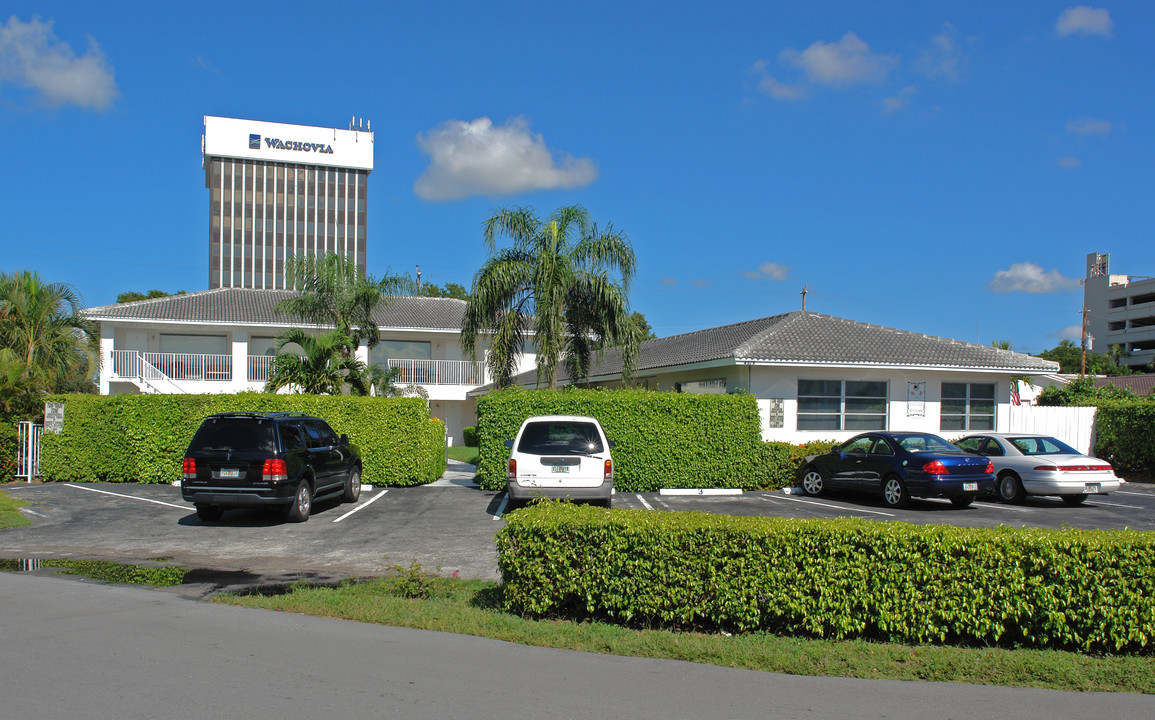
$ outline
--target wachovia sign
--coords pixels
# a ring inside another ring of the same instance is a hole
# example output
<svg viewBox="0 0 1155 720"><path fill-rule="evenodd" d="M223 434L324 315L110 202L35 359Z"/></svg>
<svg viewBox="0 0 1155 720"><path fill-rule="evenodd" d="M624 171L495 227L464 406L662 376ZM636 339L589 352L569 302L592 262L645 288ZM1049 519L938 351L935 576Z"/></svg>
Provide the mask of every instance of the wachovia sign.
<svg viewBox="0 0 1155 720"><path fill-rule="evenodd" d="M266 147L272 149L314 152L325 154L333 154L334 152L331 145L327 145L323 143L315 143L292 141L283 141L279 139L266 137L264 140ZM249 138L249 145L250 149L260 149L261 135L251 134Z"/></svg>

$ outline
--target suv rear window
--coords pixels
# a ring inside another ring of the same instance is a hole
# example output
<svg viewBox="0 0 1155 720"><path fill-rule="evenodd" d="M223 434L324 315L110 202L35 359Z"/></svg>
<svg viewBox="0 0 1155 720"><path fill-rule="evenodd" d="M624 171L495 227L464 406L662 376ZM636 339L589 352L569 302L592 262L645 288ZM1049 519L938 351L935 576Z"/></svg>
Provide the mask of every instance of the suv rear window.
<svg viewBox="0 0 1155 720"><path fill-rule="evenodd" d="M201 451L218 451L275 452L275 437L274 422L246 418L221 418L204 423L193 439L189 447L190 452Z"/></svg>
<svg viewBox="0 0 1155 720"><path fill-rule="evenodd" d="M586 422L560 421L549 422L537 422L527 425L521 437L517 450L524 453L540 455L555 454L583 454L604 452L600 434L594 424Z"/></svg>

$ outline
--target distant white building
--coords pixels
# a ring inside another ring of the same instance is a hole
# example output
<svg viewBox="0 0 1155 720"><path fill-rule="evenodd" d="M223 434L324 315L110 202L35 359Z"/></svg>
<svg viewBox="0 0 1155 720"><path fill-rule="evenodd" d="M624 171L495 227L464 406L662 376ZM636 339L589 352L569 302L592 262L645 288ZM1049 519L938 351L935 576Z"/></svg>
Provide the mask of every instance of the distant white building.
<svg viewBox="0 0 1155 720"><path fill-rule="evenodd" d="M1149 363L1155 362L1155 278L1123 275L1110 273L1108 254L1091 253L1087 255L1087 269L1084 284L1084 303L1087 313L1087 328L1092 340L1088 349L1100 353L1108 353L1111 347L1118 345L1123 351L1121 363L1135 370L1146 370Z"/></svg>
<svg viewBox="0 0 1155 720"><path fill-rule="evenodd" d="M101 326L100 394L155 393L230 393L262 390L271 370L277 337L292 326L321 331L332 328L311 328L274 309L278 302L292 295L292 291L237 288L218 289L87 309L83 314ZM381 340L372 350L362 344L357 357L367 364L400 369L396 385L418 385L428 392L431 415L445 421L449 438L460 445L463 427L475 423L475 401L466 393L489 382L483 360L471 361L458 342L466 303L458 299L398 296L375 314ZM518 370L535 367L535 354L523 355Z"/></svg>

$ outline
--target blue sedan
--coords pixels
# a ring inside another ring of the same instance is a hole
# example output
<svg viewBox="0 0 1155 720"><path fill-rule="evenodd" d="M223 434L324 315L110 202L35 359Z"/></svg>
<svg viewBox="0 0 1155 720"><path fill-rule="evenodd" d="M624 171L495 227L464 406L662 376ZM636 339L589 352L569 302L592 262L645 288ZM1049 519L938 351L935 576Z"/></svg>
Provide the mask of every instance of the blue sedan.
<svg viewBox="0 0 1155 720"><path fill-rule="evenodd" d="M806 457L799 471L800 484L806 494L817 496L829 489L843 489L880 494L887 505L896 508L906 507L911 497L947 497L957 507L968 507L976 497L995 493L994 468L989 459L971 454L933 434L906 432L871 432L858 435L824 454Z"/></svg>

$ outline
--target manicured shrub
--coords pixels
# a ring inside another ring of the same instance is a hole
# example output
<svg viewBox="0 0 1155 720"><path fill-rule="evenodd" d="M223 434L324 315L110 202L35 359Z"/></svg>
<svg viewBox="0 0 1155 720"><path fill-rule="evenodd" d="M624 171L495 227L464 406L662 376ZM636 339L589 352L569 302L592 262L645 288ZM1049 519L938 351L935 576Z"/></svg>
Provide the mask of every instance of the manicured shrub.
<svg viewBox="0 0 1155 720"><path fill-rule="evenodd" d="M764 467L762 489L775 489L794 486L797 481L797 475L806 457L828 452L837 442L830 440L810 441L804 444L796 445L788 443L772 441L764 442Z"/></svg>
<svg viewBox="0 0 1155 720"><path fill-rule="evenodd" d="M463 444L467 447L478 447L478 432L476 426L467 426L463 428Z"/></svg>
<svg viewBox="0 0 1155 720"><path fill-rule="evenodd" d="M1104 401L1099 403L1096 417L1094 454L1112 463L1117 471L1148 473L1155 472L1155 442L1152 438L1152 431L1155 427L1155 401L1150 399Z"/></svg>
<svg viewBox="0 0 1155 720"><path fill-rule="evenodd" d="M18 431L15 424L7 422L0 422L0 482L7 482L15 477L18 454Z"/></svg>
<svg viewBox="0 0 1155 720"><path fill-rule="evenodd" d="M42 436L41 473L48 480L83 482L131 482L166 483L179 480L182 456L202 420L212 413L236 411L278 411L301 412L324 418L338 434L348 434L361 451L364 482L376 485L414 485L432 482L445 472L445 430L442 421L431 419L423 398L388 398L244 393L231 395L126 395L116 396L70 395L54 399L65 403L65 422L62 434Z"/></svg>
<svg viewBox="0 0 1155 720"><path fill-rule="evenodd" d="M614 446L612 452L615 464L615 488L620 491L654 491L668 487L708 488L719 487L752 489L763 485L766 455L761 438L761 426L755 397L747 394L715 395L679 394L627 389L619 390L565 388L559 391L512 388L488 394L478 399L477 412L480 457L477 476L482 487L494 491L504 488L509 451L503 443L514 438L523 420L534 415L564 414L596 417Z"/></svg>
<svg viewBox="0 0 1155 720"><path fill-rule="evenodd" d="M623 623L781 633L836 638L871 638L902 642L1061 648L1090 652L1135 652L1150 649L1155 633L1155 534L1134 532L960 527L842 519L826 520L748 517L603 509L545 501L510 515L496 538L507 606L511 611L540 616L595 616Z"/></svg>

